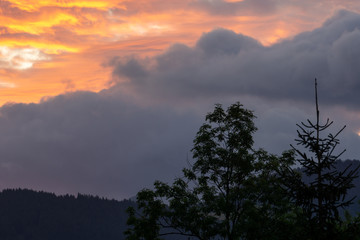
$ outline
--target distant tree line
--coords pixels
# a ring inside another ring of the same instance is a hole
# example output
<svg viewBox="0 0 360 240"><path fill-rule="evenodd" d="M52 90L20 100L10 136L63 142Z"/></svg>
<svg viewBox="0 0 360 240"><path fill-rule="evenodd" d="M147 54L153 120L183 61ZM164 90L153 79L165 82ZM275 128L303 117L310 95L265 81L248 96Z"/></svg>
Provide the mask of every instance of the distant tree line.
<svg viewBox="0 0 360 240"><path fill-rule="evenodd" d="M134 202L127 200L121 201L109 200L102 198L79 194L75 197L70 195L58 196L54 194L22 189L10 189L0 192L0 240L89 240L115 240L124 239L123 231L126 229L126 223L127 217L124 211L131 206L135 206Z"/></svg>
<svg viewBox="0 0 360 240"><path fill-rule="evenodd" d="M323 125L320 121L317 92L317 83L315 79L316 120L298 123L296 144L279 156L269 153L262 149L254 149L253 133L257 130L253 121L255 117L252 111L246 109L239 103L234 104L224 110L218 103L213 111L206 116L206 121L200 128L195 138L192 151L194 160L188 168L183 169L183 174L171 184L155 181L154 190L144 189L137 194L138 210L133 207L128 208L129 217L128 221L129 227L126 234L128 240L154 240L182 236L192 239L208 240L213 239L237 240L242 239L353 239L360 239L360 217L351 215L343 210L352 204L355 197L349 194L358 175L359 166L351 166L351 163L343 168L337 168L338 160L344 151L337 151L336 147L340 144L338 137L345 127L333 134L328 131L333 122L328 120Z"/></svg>

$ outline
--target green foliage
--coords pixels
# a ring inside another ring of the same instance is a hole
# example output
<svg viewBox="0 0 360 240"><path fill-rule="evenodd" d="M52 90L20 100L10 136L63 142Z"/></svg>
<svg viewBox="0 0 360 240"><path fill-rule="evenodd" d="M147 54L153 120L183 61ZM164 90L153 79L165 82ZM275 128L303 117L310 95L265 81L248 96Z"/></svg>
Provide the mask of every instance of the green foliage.
<svg viewBox="0 0 360 240"><path fill-rule="evenodd" d="M341 232L341 239L344 240L359 240L360 238L360 217L359 215L356 217L351 216L349 212L345 211L345 217L343 221L339 224L337 226L337 230L340 234Z"/></svg>
<svg viewBox="0 0 360 240"><path fill-rule="evenodd" d="M128 224L133 226L126 231L127 239L159 239L164 236L175 235L180 235L202 239L287 239L297 233L297 228L293 223L298 214L293 213L297 211L296 207L290 204L287 194L281 186L284 184L278 173L294 163L294 151L285 152L279 157L262 150L253 150L253 134L256 130L253 121L255 117L252 112L244 108L239 102L224 110L221 105L216 105L214 111L206 116L206 123L201 126L194 140L193 157L195 161L191 167L183 170L183 177L176 179L172 185L155 181L154 190L145 189L137 195L137 200L140 211L136 212L133 208L128 209L129 217Z"/></svg>

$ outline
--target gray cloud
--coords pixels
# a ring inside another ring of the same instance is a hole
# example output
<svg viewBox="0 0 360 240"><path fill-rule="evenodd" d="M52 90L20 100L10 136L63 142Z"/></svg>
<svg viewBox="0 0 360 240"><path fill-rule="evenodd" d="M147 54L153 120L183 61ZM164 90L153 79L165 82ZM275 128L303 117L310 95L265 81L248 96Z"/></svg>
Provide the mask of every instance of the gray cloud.
<svg viewBox="0 0 360 240"><path fill-rule="evenodd" d="M222 29L219 29L203 35L197 42L196 47L202 51L208 57L215 57L221 55L238 55L242 51L246 51L254 49L261 47L260 43L253 39L249 37L240 34L236 34L228 30Z"/></svg>
<svg viewBox="0 0 360 240"><path fill-rule="evenodd" d="M3 106L0 110L0 187L26 187L63 193L75 193L79 192L119 198L132 196L143 187L150 186L155 179L170 180L185 166L187 155L191 148L191 141L199 124L195 117L186 113L179 114L168 108L140 107L120 98L115 99L105 95L88 92L75 92L48 99L39 104L12 104Z"/></svg>
<svg viewBox="0 0 360 240"><path fill-rule="evenodd" d="M359 74L360 54L358 46L360 39L360 14L345 11L340 11L319 28L312 31L300 34L291 39L285 40L275 45L268 47L263 47L255 39L223 29L217 29L203 35L194 47L178 44L173 46L163 53L149 60L133 59L125 61L113 61L114 77L121 79L125 77L131 80L121 86L145 96L161 97L178 101L185 97L204 97L229 95L234 96L249 95L278 100L287 99L305 101L312 100L312 91L307 91L316 76L319 80L323 101L327 104L337 104L352 108L358 108L360 84Z"/></svg>
<svg viewBox="0 0 360 240"><path fill-rule="evenodd" d="M325 23L321 28L297 36L270 47L265 47L252 38L223 29L218 29L203 35L194 47L176 44L165 52L152 58L118 57L108 63L113 69L114 86L99 93L87 92L73 92L45 99L38 104L10 104L0 107L0 188L24 187L61 193L86 193L118 198L130 197L143 187L150 187L155 179L171 181L186 164L195 134L207 112L211 110L214 103L229 104L239 100L247 108L254 110L258 118L256 122L259 130L256 134L256 146L277 153L289 148L296 134L295 124L313 116L313 78L319 77L321 113L335 120L338 125L348 124L341 138L348 151L344 157L360 159L360 140L355 131L360 130L358 105L359 75L358 67L360 54L358 50L360 18L357 14L343 11Z"/></svg>

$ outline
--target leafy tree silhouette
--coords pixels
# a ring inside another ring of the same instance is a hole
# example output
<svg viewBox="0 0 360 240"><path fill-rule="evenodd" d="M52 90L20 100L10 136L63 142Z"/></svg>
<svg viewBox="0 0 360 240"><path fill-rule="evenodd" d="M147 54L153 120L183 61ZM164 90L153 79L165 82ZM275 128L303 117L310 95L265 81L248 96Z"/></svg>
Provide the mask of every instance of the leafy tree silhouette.
<svg viewBox="0 0 360 240"><path fill-rule="evenodd" d="M221 105L216 105L214 111L206 116L206 123L201 126L194 141L193 156L195 161L190 167L183 170L183 177L176 179L172 185L157 181L154 185L155 190L144 189L137 194L138 212L133 208L128 209L129 216L128 223L131 227L126 231L127 239L160 239L160 237L178 235L190 237L194 239L288 239L290 235L294 233L293 228L294 214L290 214L293 208L287 196L287 192L282 188L278 172L294 163L294 152L284 152L280 157L268 153L263 150L254 150L252 134L257 130L253 122L254 116L252 111L243 108L239 102L224 110Z"/></svg>

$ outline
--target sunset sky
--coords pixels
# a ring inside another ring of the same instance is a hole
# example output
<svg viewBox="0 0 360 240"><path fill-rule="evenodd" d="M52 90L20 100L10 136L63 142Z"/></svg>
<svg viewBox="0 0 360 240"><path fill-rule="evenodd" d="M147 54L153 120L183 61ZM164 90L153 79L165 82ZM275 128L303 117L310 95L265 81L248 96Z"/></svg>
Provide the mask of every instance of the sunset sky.
<svg viewBox="0 0 360 240"><path fill-rule="evenodd" d="M181 43L193 46L202 33L221 27L255 38L267 47L284 38L290 38L299 33L319 27L322 23L339 9L360 10L360 6L354 1L299 1L253 0L244 1L198 0L173 0L169 1L155 0L123 1L73 1L69 0L39 1L0 1L1 24L0 29L0 85L1 89L0 103L11 102L37 102L43 97L56 95L66 91L84 90L97 91L109 87L111 69L103 66L111 57L131 55L150 56L161 52L172 44Z"/></svg>
<svg viewBox="0 0 360 240"><path fill-rule="evenodd" d="M143 187L149 187L155 179L169 181L180 172L191 152L192 140L206 115L216 103L230 104L239 101L256 112L258 129L256 146L278 154L289 147L296 135L296 123L314 117L313 94L313 80L318 77L321 114L335 121L333 132L343 125L348 125L342 136L342 148L348 148L343 158L360 159L360 2L355 0L288 0L138 0L134 1L66 0L0 0L0 106L0 165L0 188L24 187L61 193L88 193L117 198L131 197Z"/></svg>

